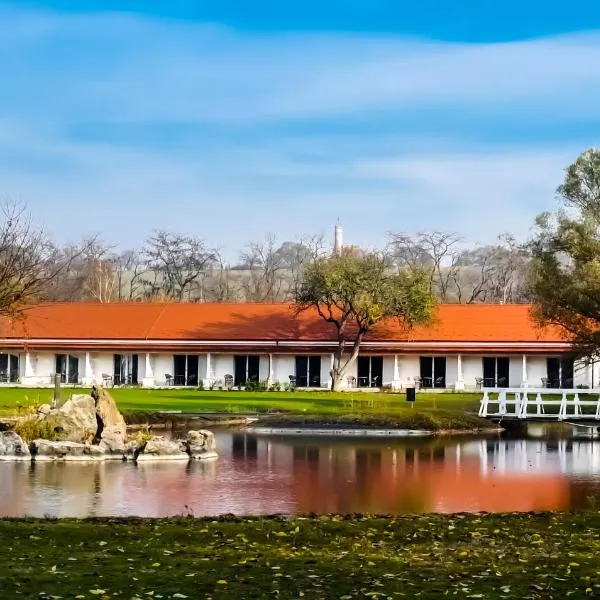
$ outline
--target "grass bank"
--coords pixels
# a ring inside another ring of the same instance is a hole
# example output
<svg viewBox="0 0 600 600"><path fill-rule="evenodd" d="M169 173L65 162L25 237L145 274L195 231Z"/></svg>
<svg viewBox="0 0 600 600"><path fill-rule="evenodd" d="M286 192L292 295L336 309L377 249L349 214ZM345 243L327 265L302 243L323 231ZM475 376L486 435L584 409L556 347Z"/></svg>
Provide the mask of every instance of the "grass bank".
<svg viewBox="0 0 600 600"><path fill-rule="evenodd" d="M339 393L312 391L280 392L207 391L172 389L114 388L110 391L122 412L181 411L191 413L209 412L228 413L250 413L276 411L317 414L336 414L360 411L380 412L388 414L409 409L405 394L395 393L348 392ZM416 406L420 410L442 409L465 412L477 410L481 395L476 393L438 393L418 392ZM23 410L51 401L53 390L28 388L0 388L0 415L12 415L18 413L19 407ZM73 393L89 393L89 388L65 388L61 392L65 399Z"/></svg>
<svg viewBox="0 0 600 600"><path fill-rule="evenodd" d="M172 389L112 388L111 392L119 408L131 423L152 422L166 418L160 411L179 411L186 414L203 413L216 413L224 415L278 413L270 423L274 425L346 426L381 427L434 430L448 429L463 430L473 430L485 428L486 422L474 415L479 407L480 393L443 393L419 392L414 407L407 402L405 394L397 393L302 391L284 392L205 391ZM25 413L42 404L51 401L52 389L0 388L0 416L14 416ZM62 388L62 396L67 399L73 393L83 393L90 390L86 388Z"/></svg>
<svg viewBox="0 0 600 600"><path fill-rule="evenodd" d="M575 514L531 514L448 516L433 515L402 518L335 517L282 519L221 519L44 521L0 520L0 588L4 598L118 598L129 599L156 598L296 598L319 599L447 597L498 599L517 598L540 599L591 598L600 595L600 514L579 513Z"/></svg>

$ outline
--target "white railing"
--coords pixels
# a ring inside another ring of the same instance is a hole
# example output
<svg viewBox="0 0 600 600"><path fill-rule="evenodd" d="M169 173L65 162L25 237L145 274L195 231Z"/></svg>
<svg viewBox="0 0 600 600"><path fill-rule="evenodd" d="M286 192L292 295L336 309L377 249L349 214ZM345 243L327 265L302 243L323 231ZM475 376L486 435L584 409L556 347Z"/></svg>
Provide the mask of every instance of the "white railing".
<svg viewBox="0 0 600 600"><path fill-rule="evenodd" d="M524 419L537 417L550 420L591 419L600 420L600 389L560 389L538 388L484 388L478 416L485 417L504 417ZM546 413L545 408L558 405L558 411ZM497 412L490 412L490 405L498 407ZM596 410L586 410L586 407L594 407Z"/></svg>

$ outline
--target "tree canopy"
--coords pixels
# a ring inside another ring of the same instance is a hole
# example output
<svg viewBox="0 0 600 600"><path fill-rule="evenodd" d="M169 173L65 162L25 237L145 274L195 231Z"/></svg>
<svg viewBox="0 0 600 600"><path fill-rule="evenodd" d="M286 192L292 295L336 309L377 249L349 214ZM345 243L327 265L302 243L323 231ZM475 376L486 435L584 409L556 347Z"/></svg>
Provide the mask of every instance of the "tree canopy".
<svg viewBox="0 0 600 600"><path fill-rule="evenodd" d="M364 336L379 323L387 318L398 318L407 329L417 324L425 324L431 321L436 301L431 293L427 274L421 270L414 269L391 272L385 258L377 253L359 253L349 248L338 255L318 257L305 267L297 287L295 300L298 310L316 309L321 318L332 325L336 330L338 346L334 355L334 362L331 374L333 389L337 389L347 369L356 359Z"/></svg>
<svg viewBox="0 0 600 600"><path fill-rule="evenodd" d="M530 290L534 304L534 315L541 324L557 324L573 341L577 353L585 357L594 357L600 353L600 149L587 149L566 171L564 183L557 190L562 202L561 208L555 213L544 213L538 216L536 223L537 232L530 244L533 258L529 280Z"/></svg>

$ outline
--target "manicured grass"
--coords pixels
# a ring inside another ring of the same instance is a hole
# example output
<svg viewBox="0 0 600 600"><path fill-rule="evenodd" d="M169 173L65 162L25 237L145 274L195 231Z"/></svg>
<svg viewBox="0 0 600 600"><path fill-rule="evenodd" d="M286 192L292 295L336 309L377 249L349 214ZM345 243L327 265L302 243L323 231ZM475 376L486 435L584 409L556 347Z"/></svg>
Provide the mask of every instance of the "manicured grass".
<svg viewBox="0 0 600 600"><path fill-rule="evenodd" d="M199 412L248 413L275 411L318 414L334 414L360 412L367 412L387 414L400 414L410 410L426 411L438 409L475 412L479 405L480 393L417 393L416 407L412 410L403 394L359 392L351 393L309 392L302 391L290 392L268 392L173 390L151 390L140 388L114 388L110 390L122 412L179 411L193 413ZM18 412L18 406L29 407L49 402L52 397L52 389L0 388L0 415L12 415ZM88 388L62 389L63 397L69 397L71 393L82 393L89 392Z"/></svg>
<svg viewBox="0 0 600 600"><path fill-rule="evenodd" d="M0 586L3 598L108 598L137 599L157 598L224 599L274 598L287 599L417 598L556 599L597 597L600 593L600 515L596 513L427 516L402 518L335 517L280 519L213 519L48 521L0 520Z"/></svg>

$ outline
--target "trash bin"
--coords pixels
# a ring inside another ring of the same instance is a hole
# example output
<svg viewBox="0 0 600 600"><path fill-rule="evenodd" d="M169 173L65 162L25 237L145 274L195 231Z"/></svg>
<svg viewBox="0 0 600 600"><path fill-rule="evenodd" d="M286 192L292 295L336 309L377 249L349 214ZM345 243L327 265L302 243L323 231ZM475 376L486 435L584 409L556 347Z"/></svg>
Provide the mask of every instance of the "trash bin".
<svg viewBox="0 0 600 600"><path fill-rule="evenodd" d="M406 390L406 400L411 403L415 402L416 398L416 391L415 387L407 387Z"/></svg>

